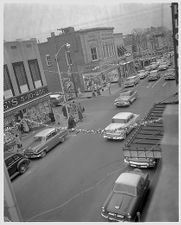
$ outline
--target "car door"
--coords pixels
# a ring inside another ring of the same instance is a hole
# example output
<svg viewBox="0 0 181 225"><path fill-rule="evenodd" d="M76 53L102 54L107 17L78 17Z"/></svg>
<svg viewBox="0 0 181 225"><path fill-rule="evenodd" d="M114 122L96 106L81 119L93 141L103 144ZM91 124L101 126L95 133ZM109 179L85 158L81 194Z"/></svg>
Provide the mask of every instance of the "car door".
<svg viewBox="0 0 181 225"><path fill-rule="evenodd" d="M48 151L53 148L56 144L55 140L56 132L57 131L53 131L47 135L46 140L46 146L48 146L48 150L47 148Z"/></svg>

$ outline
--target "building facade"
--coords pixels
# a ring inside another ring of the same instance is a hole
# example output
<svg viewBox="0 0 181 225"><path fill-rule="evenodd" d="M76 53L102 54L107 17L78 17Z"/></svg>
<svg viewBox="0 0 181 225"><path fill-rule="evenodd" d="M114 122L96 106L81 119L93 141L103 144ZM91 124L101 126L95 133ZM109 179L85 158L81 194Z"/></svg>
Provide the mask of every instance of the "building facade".
<svg viewBox="0 0 181 225"><path fill-rule="evenodd" d="M48 87L50 91L61 91L60 80L58 75L57 66L55 60L55 54L59 51L58 63L60 67L61 73L63 80L69 80L75 87L73 91L74 92L84 91L91 90L95 84L100 84L106 80L110 80L116 74L118 74L117 55L114 42L113 31L114 28L110 27L104 27L85 29L75 31L73 27L61 29L59 36L51 32L51 37L47 38L47 42L41 43L38 44L39 49L44 70L47 81ZM68 71L69 67L67 60L67 49L63 47L67 43L71 44L69 49L71 60L71 71ZM66 85L64 85L65 91L66 89Z"/></svg>
<svg viewBox="0 0 181 225"><path fill-rule="evenodd" d="M50 103L48 92L47 83L45 77L37 44L36 39L31 39L33 40L24 41L4 42L4 132L5 144L10 142L13 140L14 134L18 132L22 134L40 126L41 123L47 123L51 121L52 109Z"/></svg>

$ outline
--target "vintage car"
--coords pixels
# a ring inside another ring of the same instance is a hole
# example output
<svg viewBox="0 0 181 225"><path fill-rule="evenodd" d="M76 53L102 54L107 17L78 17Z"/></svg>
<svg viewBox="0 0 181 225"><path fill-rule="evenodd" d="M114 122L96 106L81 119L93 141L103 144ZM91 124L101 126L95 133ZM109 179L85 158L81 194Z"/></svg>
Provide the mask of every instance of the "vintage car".
<svg viewBox="0 0 181 225"><path fill-rule="evenodd" d="M164 63L159 65L158 69L159 71L163 71L168 69L168 66L166 62Z"/></svg>
<svg viewBox="0 0 181 225"><path fill-rule="evenodd" d="M144 69L147 71L151 71L152 69L151 65L147 65L149 66L145 66Z"/></svg>
<svg viewBox="0 0 181 225"><path fill-rule="evenodd" d="M120 92L120 96L119 97L115 99L114 104L116 107L127 106L128 106L134 102L132 101L135 101L137 97L137 92L133 90L124 90Z"/></svg>
<svg viewBox="0 0 181 225"><path fill-rule="evenodd" d="M159 79L160 77L160 73L159 75L158 70L153 70L153 72L152 70L148 76L148 81L154 81Z"/></svg>
<svg viewBox="0 0 181 225"><path fill-rule="evenodd" d="M15 178L17 175L22 174L26 172L29 166L30 162L30 160L28 159L23 155L19 153L5 152L4 155L5 160L5 164L7 168L8 173L10 178L11 179Z"/></svg>
<svg viewBox="0 0 181 225"><path fill-rule="evenodd" d="M169 69L166 73L165 75L164 73L164 79L167 80L175 80L175 69Z"/></svg>
<svg viewBox="0 0 181 225"><path fill-rule="evenodd" d="M63 95L56 93L48 95L50 96L50 100L54 107L55 106L63 105L64 101L64 99Z"/></svg>
<svg viewBox="0 0 181 225"><path fill-rule="evenodd" d="M49 151L59 143L64 141L66 136L67 136L68 132L67 128L62 128L48 127L50 128L46 128L39 132L35 135L32 142L28 145L24 151L24 155L29 158L41 158L45 157L48 151Z"/></svg>
<svg viewBox="0 0 181 225"><path fill-rule="evenodd" d="M139 76L133 76L129 77L125 80L124 85L124 87L130 87L134 86L139 83L140 79Z"/></svg>
<svg viewBox="0 0 181 225"><path fill-rule="evenodd" d="M149 72L145 70L140 70L139 72L138 70L138 75L140 79L143 79L148 76Z"/></svg>
<svg viewBox="0 0 181 225"><path fill-rule="evenodd" d="M160 65L156 62L152 62L154 63L150 63L152 64L150 65L152 70L158 69L156 68Z"/></svg>
<svg viewBox="0 0 181 225"><path fill-rule="evenodd" d="M102 207L101 214L102 216L110 221L127 221L132 222L139 221L140 219L141 212L148 193L150 181L149 179L149 175L146 173L142 173L140 169L135 169L135 170L122 173L117 179L114 184L113 188L111 192L108 196Z"/></svg>
<svg viewBox="0 0 181 225"><path fill-rule="evenodd" d="M103 135L103 137L107 139L120 140L124 140L130 132L134 129L135 123L136 123L139 116L140 115L129 112L121 112L117 114L112 118L112 123L107 126L104 130Z"/></svg>

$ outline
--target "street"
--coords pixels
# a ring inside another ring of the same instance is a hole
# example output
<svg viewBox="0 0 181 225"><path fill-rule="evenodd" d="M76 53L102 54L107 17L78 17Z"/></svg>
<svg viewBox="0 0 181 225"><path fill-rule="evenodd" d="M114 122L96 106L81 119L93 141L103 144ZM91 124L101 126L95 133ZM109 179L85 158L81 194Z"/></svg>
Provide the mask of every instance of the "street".
<svg viewBox="0 0 181 225"><path fill-rule="evenodd" d="M125 141L108 141L99 135L90 134L72 133L67 138L64 143L60 144L50 152L49 152L45 158L32 160L29 170L24 174L13 181L12 184L23 219L23 221L70 222L102 222L106 221L101 215L101 207L109 193L112 187L114 182L121 172L132 169L127 166L123 161L122 148ZM176 87L175 81L165 81L162 75L158 81L148 82L147 78L140 80L139 84L135 87L138 93L138 99L129 107L116 108L113 103L114 99L118 97L120 88L114 94L105 96L99 96L81 101L85 108L85 113L86 117L83 122L78 124L78 128L91 129L102 129L110 123L113 116L120 111L131 112L140 114L140 119L144 118L154 103L158 102L172 94L175 93ZM155 173L159 168L143 170L150 173L151 180L151 191L154 191L155 179ZM143 214L142 220L145 219Z"/></svg>

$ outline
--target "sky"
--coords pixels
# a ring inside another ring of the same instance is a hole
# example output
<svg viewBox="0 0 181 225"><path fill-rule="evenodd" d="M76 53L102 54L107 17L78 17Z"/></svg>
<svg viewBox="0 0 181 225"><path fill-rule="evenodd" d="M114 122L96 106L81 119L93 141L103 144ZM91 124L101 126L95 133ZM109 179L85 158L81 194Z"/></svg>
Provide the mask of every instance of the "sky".
<svg viewBox="0 0 181 225"><path fill-rule="evenodd" d="M36 38L41 41L46 40L52 31L58 34L57 28L64 28L70 26L74 26L75 30L96 27L114 27L114 32L119 33L120 32L124 34L130 33L135 28L144 28L154 26L165 26L171 29L171 14L170 3L159 3L157 4L153 2L150 4L137 1L138 2L128 3L120 1L109 0L109 4L106 0L105 2L99 0L95 1L94 0L86 2L80 1L59 1L59 2L51 0L49 3L45 1L37 1L25 3L22 1L14 3L13 1L8 2L3 5L3 16L4 22L3 27L4 35L3 39L6 41L12 41L18 39L25 39Z"/></svg>

